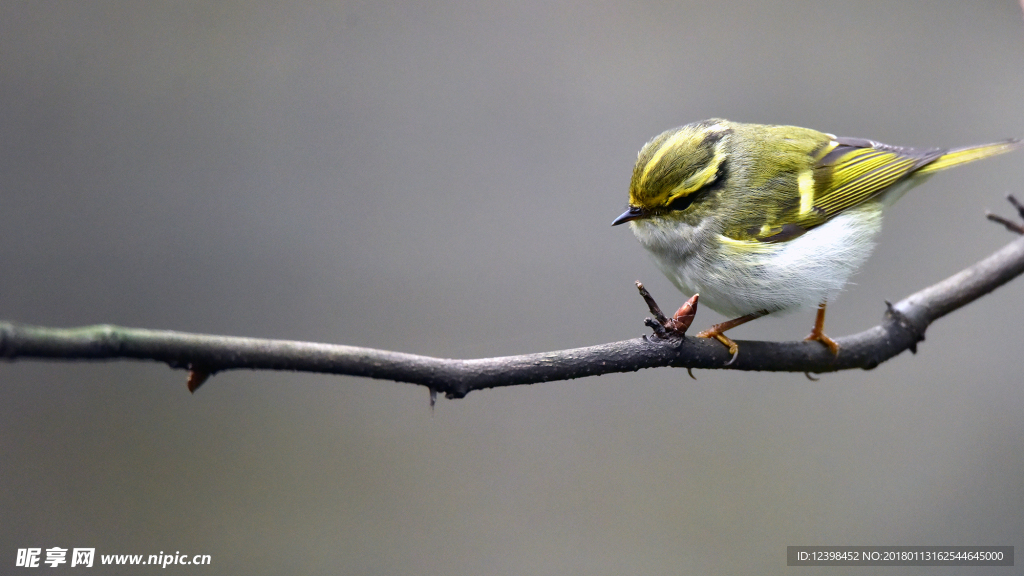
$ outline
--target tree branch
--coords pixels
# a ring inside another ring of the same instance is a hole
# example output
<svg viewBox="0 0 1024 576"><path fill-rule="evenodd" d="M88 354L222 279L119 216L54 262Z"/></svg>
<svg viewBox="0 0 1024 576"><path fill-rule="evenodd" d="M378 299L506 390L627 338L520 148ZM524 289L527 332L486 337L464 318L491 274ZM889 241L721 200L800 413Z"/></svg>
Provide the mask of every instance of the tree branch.
<svg viewBox="0 0 1024 576"><path fill-rule="evenodd" d="M234 369L290 370L367 377L423 385L450 398L461 398L473 390L577 378L666 366L693 368L824 373L855 368L870 369L908 349L915 351L927 327L939 318L971 302L1024 272L1024 236L972 266L895 304L888 304L881 324L860 333L836 339L842 348L835 358L821 343L741 341L739 357L731 365L728 350L717 341L675 335L672 331L659 331L667 337L651 336L581 348L516 356L475 359L446 359L344 345L197 334L102 325L68 328L51 328L0 322L0 357L10 360L22 358L76 360L136 359L160 361L190 371L188 386L193 391L215 372Z"/></svg>

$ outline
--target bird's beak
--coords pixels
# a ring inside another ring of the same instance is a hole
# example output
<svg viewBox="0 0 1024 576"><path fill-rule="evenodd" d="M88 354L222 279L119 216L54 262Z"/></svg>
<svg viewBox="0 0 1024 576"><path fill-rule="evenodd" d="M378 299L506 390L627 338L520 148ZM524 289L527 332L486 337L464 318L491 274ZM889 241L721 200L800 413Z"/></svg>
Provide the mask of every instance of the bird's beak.
<svg viewBox="0 0 1024 576"><path fill-rule="evenodd" d="M634 220L638 219L644 216L643 210L639 207L634 206L630 206L628 210L616 218L611 225L615 226Z"/></svg>

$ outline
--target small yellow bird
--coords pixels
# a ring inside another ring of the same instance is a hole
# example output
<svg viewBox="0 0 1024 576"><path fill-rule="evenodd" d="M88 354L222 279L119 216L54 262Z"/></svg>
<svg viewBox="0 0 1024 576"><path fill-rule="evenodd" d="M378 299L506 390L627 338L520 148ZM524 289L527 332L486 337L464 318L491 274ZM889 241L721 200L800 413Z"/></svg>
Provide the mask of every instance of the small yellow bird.
<svg viewBox="0 0 1024 576"><path fill-rule="evenodd" d="M840 347L823 332L826 303L836 297L851 276L869 256L880 228L882 209L938 171L1019 148L1020 139L955 149L922 149L893 146L858 138L846 138L799 127L740 123L713 118L666 131L647 143L639 153L630 185L628 210L611 222L613 226L627 223L667 276L685 294L699 293L701 303L734 319L711 327L697 336L716 339L728 346L735 359L739 347L723 332L769 313L818 308L815 324L807 340L818 340L837 355Z"/></svg>

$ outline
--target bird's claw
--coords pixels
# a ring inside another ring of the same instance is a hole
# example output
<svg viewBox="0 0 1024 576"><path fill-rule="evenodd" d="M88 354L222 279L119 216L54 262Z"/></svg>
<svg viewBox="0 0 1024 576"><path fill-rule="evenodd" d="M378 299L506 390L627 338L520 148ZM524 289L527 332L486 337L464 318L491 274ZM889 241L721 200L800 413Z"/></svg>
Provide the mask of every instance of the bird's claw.
<svg viewBox="0 0 1024 576"><path fill-rule="evenodd" d="M822 332L813 329L812 332L803 340L808 341L818 341L825 345L831 352L834 356L838 356L840 348L839 344L834 340L826 335Z"/></svg>
<svg viewBox="0 0 1024 576"><path fill-rule="evenodd" d="M725 365L726 366L732 365L738 357L739 345L720 331L716 330L716 327L712 327L711 329L700 332L696 336L700 338L713 338L717 340L728 348L731 358Z"/></svg>

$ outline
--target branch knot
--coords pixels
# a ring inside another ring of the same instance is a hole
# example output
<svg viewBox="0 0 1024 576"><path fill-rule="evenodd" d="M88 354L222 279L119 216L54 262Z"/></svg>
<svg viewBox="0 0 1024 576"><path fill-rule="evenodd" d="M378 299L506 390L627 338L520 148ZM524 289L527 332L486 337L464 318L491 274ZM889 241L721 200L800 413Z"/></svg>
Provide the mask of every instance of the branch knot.
<svg viewBox="0 0 1024 576"><path fill-rule="evenodd" d="M924 341L926 326L920 325L894 306L890 301L886 300L885 302L887 309L885 314L885 318L890 325L894 324L912 335L913 341L907 346L914 355L917 351L917 343Z"/></svg>

